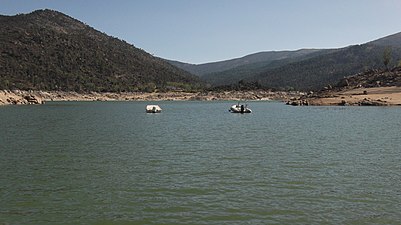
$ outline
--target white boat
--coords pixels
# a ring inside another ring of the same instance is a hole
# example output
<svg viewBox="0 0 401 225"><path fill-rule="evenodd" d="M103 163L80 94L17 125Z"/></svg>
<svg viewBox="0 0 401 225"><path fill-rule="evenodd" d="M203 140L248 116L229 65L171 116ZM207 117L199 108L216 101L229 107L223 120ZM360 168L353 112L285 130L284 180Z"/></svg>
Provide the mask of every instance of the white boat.
<svg viewBox="0 0 401 225"><path fill-rule="evenodd" d="M149 113L159 113L163 110L159 107L161 106L155 105L147 105L146 108L146 112Z"/></svg>
<svg viewBox="0 0 401 225"><path fill-rule="evenodd" d="M251 113L252 111L246 104L244 105L239 103L235 105L232 105L230 109L228 110L232 113Z"/></svg>

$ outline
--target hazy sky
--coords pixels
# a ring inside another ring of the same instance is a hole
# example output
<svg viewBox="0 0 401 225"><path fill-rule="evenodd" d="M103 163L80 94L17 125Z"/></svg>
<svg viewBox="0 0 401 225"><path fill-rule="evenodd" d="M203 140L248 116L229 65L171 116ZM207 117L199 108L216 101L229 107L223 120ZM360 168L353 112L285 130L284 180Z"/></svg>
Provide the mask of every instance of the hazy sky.
<svg viewBox="0 0 401 225"><path fill-rule="evenodd" d="M13 15L19 13L26 13L39 9L49 8L65 13L101 31L124 40L156 56L192 63L201 63L229 59L261 51L280 50L293 50L303 48L327 48L342 47L366 42L401 31L401 0L395 0L115 0L111 1L91 0L0 0L0 15Z"/></svg>

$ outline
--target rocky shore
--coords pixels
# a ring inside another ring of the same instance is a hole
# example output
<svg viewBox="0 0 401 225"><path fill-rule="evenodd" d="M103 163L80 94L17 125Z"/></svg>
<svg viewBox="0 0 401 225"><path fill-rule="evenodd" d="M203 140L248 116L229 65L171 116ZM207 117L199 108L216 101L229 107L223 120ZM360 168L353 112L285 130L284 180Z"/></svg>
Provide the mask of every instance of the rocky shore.
<svg viewBox="0 0 401 225"><path fill-rule="evenodd" d="M312 95L290 99L287 103L288 105L299 106L305 106L303 105L312 106L401 106L401 87L392 86L392 87L359 88L348 90L327 92L324 94Z"/></svg>
<svg viewBox="0 0 401 225"><path fill-rule="evenodd" d="M42 98L35 93L28 91L24 91L16 90L12 91L6 90L0 90L0 105L12 105L10 104L16 105L37 104L43 104L44 102L43 98Z"/></svg>
<svg viewBox="0 0 401 225"><path fill-rule="evenodd" d="M51 101L203 101L226 100L244 101L245 100L277 100L284 101L289 99L298 97L305 94L298 92L275 92L262 90L252 91L243 91L205 92L198 92L194 93L182 92L152 93L136 92L110 93L89 92L91 93L64 92L60 91L42 91L0 90L0 105L8 105L15 104L19 105L30 104L42 104Z"/></svg>
<svg viewBox="0 0 401 225"><path fill-rule="evenodd" d="M372 70L351 76L346 77L337 84L333 86L329 85L321 90L316 92L276 92L264 90L246 91L208 91L191 93L187 92L164 92L160 93L132 92L110 93L103 93L95 92L85 93L54 91L33 91L11 90L0 90L0 105L6 105L41 104L51 101L204 101L225 100L242 101L273 100L286 101L288 105L299 106L323 106L321 105L330 106L334 105L341 106L401 106L401 67L396 67L391 70Z"/></svg>
<svg viewBox="0 0 401 225"><path fill-rule="evenodd" d="M396 67L390 70L370 70L357 74L343 78L339 83L334 86L329 85L317 92L310 92L306 95L290 99L287 103L289 105L299 106L308 105L318 105L316 106L324 105L331 106L329 105L350 106L401 106L401 67Z"/></svg>

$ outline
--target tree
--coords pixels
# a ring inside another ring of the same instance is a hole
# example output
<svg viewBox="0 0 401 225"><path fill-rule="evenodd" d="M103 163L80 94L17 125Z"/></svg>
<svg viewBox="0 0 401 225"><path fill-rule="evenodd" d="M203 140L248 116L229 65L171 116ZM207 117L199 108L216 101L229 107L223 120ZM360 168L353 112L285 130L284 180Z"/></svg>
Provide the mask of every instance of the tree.
<svg viewBox="0 0 401 225"><path fill-rule="evenodd" d="M387 70L389 70L388 66L391 61L392 57L392 51L391 47L386 47L383 53L383 62Z"/></svg>

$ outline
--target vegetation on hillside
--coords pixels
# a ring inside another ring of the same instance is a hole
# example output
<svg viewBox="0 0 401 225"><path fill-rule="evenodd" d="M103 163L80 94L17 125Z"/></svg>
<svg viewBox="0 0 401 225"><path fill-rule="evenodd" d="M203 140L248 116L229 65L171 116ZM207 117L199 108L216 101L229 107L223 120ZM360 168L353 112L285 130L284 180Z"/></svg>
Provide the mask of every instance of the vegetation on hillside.
<svg viewBox="0 0 401 225"><path fill-rule="evenodd" d="M300 54L295 54L295 52L274 52L255 54L241 58L219 62L198 65L182 64L181 68L195 71L202 68L214 69L210 66L212 66L216 69L218 64L220 69L226 65L235 66L223 71L217 70L211 73L200 75L201 78L212 85L216 89L226 89L229 87L236 88L240 86L239 82L251 84L259 84L254 87L261 87L265 89L290 90L314 90L319 89L325 86L335 84L344 77L349 75L374 69L392 68L397 65L401 65L401 32L361 45L350 46L345 48L310 51L310 52L305 51ZM256 60L244 60L249 63L241 62L244 59L250 59L256 56Z"/></svg>
<svg viewBox="0 0 401 225"><path fill-rule="evenodd" d="M401 64L401 32L366 44L337 49L320 50L316 49L304 49L296 51L262 52L235 59L198 65L170 61L157 58L123 41L100 32L77 20L58 12L50 10L40 10L29 14L22 14L15 16L0 16L0 89L45 90L88 92L92 91L107 92L145 91L147 92L176 90L195 91L205 88L204 82L187 71L197 74L205 81L213 84L213 90L244 90L259 89L292 90L316 90L328 85L334 85L346 76L374 69L389 69Z"/></svg>
<svg viewBox="0 0 401 225"><path fill-rule="evenodd" d="M123 41L100 32L70 17L58 12L50 10L41 10L28 14L22 14L15 16L0 16L0 89L45 90L55 90L85 92L92 91L109 91L113 92L136 91L172 90L184 88L189 91L201 88L203 85L199 78L173 66L160 59L153 56Z"/></svg>
<svg viewBox="0 0 401 225"><path fill-rule="evenodd" d="M259 84L254 87L266 89L285 90L318 90L327 85L334 85L344 77L354 74L374 69L392 68L400 63L401 55L401 47L395 46L376 45L370 44L357 45L339 49L324 50L304 56L267 62L262 62L241 66L222 72L205 75L201 78L213 85L217 89L226 89L230 86L234 88L239 86L239 82L251 84Z"/></svg>
<svg viewBox="0 0 401 225"><path fill-rule="evenodd" d="M216 86L209 88L210 91L243 91L260 90L265 89L257 82L247 82L243 80L237 81L239 82L224 85Z"/></svg>
<svg viewBox="0 0 401 225"><path fill-rule="evenodd" d="M395 67L394 60L387 62L387 65L383 64L383 55L388 47L367 44L361 45L351 46L332 53L298 62L288 64L278 68L272 69L256 75L247 79L247 81L258 81L263 87L283 89L310 90L318 90L325 86L335 84L343 78L350 75L369 70L387 67ZM393 59L401 59L401 48L393 47L390 56L386 56Z"/></svg>
<svg viewBox="0 0 401 225"><path fill-rule="evenodd" d="M312 52L308 54L301 55L292 57L288 57L277 59L270 61L265 61L248 64L240 66L221 72L210 73L202 76L201 78L207 82L213 84L213 86L220 86L231 85L236 84L242 80L247 79L261 73L266 71L284 66L292 63L301 61L333 52L337 50L321 50L316 52Z"/></svg>
<svg viewBox="0 0 401 225"><path fill-rule="evenodd" d="M179 62L178 61L166 60L171 64L198 76L203 78L211 74L216 74L220 72L226 71L240 67L248 68L245 66L250 65L251 69L253 64L259 64L259 66L264 66L274 61L279 60L283 60L288 59L297 58L311 54L320 52L320 49L302 49L294 51L274 51L260 52L244 56L244 57L221 61L209 63L199 64L191 64ZM206 77L205 80L209 80Z"/></svg>

